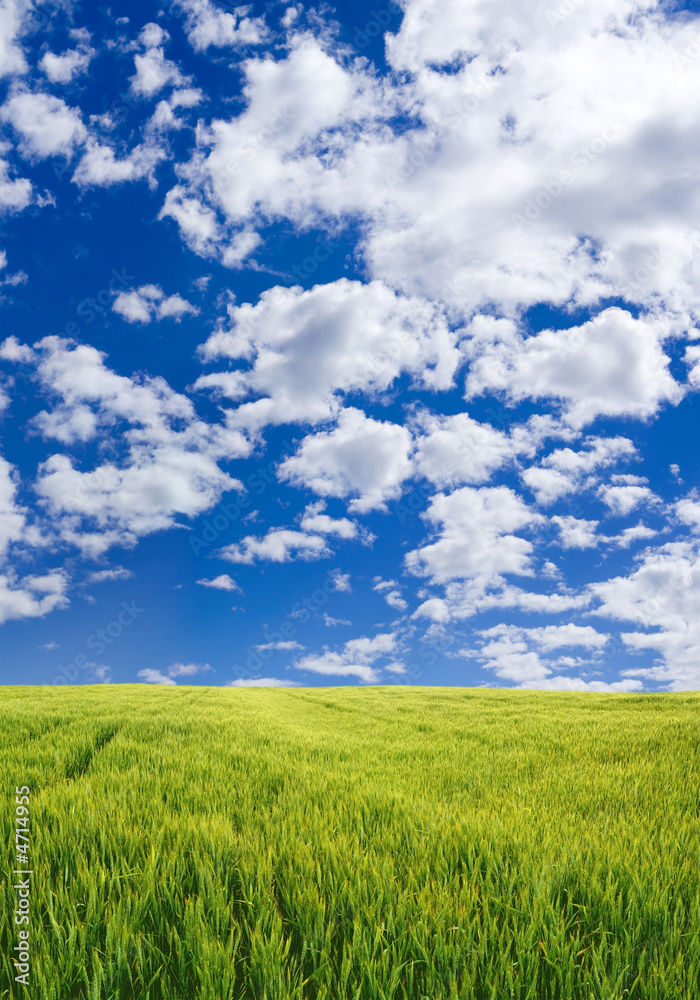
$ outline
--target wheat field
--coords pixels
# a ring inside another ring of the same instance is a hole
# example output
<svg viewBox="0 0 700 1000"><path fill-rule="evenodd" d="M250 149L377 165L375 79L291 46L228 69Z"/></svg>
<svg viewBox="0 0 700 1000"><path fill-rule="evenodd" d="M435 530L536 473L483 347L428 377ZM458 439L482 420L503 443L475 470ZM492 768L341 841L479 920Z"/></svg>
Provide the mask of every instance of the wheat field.
<svg viewBox="0 0 700 1000"><path fill-rule="evenodd" d="M700 996L700 696L563 694L451 688L232 689L192 687L103 686L59 688L0 688L2 813L7 875L0 886L0 997L57 1000L568 1000L695 1000ZM15 790L29 787L29 987L15 983L14 874Z"/></svg>

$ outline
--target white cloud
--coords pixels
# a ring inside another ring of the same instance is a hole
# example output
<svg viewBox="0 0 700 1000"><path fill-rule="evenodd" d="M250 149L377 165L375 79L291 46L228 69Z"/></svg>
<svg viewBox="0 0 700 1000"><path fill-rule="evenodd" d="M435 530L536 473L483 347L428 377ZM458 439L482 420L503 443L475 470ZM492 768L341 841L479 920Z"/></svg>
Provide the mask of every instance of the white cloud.
<svg viewBox="0 0 700 1000"><path fill-rule="evenodd" d="M40 648L47 651L52 651L59 648L59 644L54 641L49 641L49 642L39 647Z"/></svg>
<svg viewBox="0 0 700 1000"><path fill-rule="evenodd" d="M158 217L160 219L169 217L174 219L178 225L182 237L191 249L205 256L214 254L214 248L220 235L215 213L198 198L187 196L185 189L179 185L168 192L164 205Z"/></svg>
<svg viewBox="0 0 700 1000"><path fill-rule="evenodd" d="M16 504L16 497L19 479L16 471L13 466L0 455L0 565L11 543L18 541L23 535L26 522L26 515L24 510Z"/></svg>
<svg viewBox="0 0 700 1000"><path fill-rule="evenodd" d="M236 581L227 574L222 574L211 580L205 579L196 580L196 583L205 587L230 592L236 592L243 593Z"/></svg>
<svg viewBox="0 0 700 1000"><path fill-rule="evenodd" d="M480 587L487 587L506 573L528 575L532 573L531 556L534 548L531 542L511 533L541 523L541 516L530 510L514 492L506 487L480 488L464 487L448 495L439 494L432 498L426 512L422 515L427 522L440 530L437 541L407 553L405 562L408 570L416 575L429 576L437 583L462 578L477 580Z"/></svg>
<svg viewBox="0 0 700 1000"><path fill-rule="evenodd" d="M153 684L171 686L176 686L178 682L175 678L182 677L190 677L213 669L207 664L192 664L174 663L169 667L165 673L153 668L148 668L140 670L137 676L146 683Z"/></svg>
<svg viewBox="0 0 700 1000"><path fill-rule="evenodd" d="M523 472L522 478L535 493L538 504L548 504L567 494L595 485L597 481L591 474L597 469L609 466L622 459L636 456L636 450L633 442L624 437L608 438L586 438L586 448L575 452L572 448L557 449L544 458L539 466L530 467Z"/></svg>
<svg viewBox="0 0 700 1000"><path fill-rule="evenodd" d="M82 44L75 49L66 51L58 56L49 50L45 53L39 63L40 67L52 83L70 83L73 78L86 72L90 62L96 53L88 44Z"/></svg>
<svg viewBox="0 0 700 1000"><path fill-rule="evenodd" d="M34 357L34 353L28 345L21 344L15 336L11 335L0 344L0 359L7 361L23 363L30 363Z"/></svg>
<svg viewBox="0 0 700 1000"><path fill-rule="evenodd" d="M540 649L547 651L568 646L581 646L599 649L605 646L609 639L609 635L597 632L592 626L581 626L568 623L563 625L551 625L521 630L527 635L529 640L534 642Z"/></svg>
<svg viewBox="0 0 700 1000"><path fill-rule="evenodd" d="M232 225L239 227L243 220L286 216L307 225L318 214L317 199L325 195L324 169L316 154L324 140L330 141L333 162L346 144L343 126L351 129L353 120L374 121L384 104L381 89L373 83L370 76L354 69L352 62L344 70L324 48L322 43L308 35L294 37L289 54L285 59L253 58L244 62L246 110L228 121L217 119L211 122L205 145L203 141L188 170L192 191L202 188L223 211ZM345 183L351 195L365 194L366 178L346 176L342 180L336 175L334 184ZM318 180L320 188L312 190Z"/></svg>
<svg viewBox="0 0 700 1000"><path fill-rule="evenodd" d="M369 274L408 294L444 300L465 316L496 303L500 315L514 315L539 302L589 306L613 295L676 316L698 307L697 286L689 265L699 238L694 226L695 142L700 116L690 97L700 81L700 59L678 68L679 54L696 42L697 20L692 17L659 19L658 3L614 0L606 4L590 2L562 24L548 25L551 0L539 0L513 17L499 4L466 5L458 0L406 0L400 30L387 36L387 56L396 75L378 82L374 70L304 35L293 38L287 58L251 60L245 65L245 112L212 124L209 154L200 146L189 165L188 184L238 226L282 216L306 226L328 220L361 219L362 249ZM658 382L646 399L633 398L634 407L652 406ZM410 117L413 127L396 129L392 122ZM584 420L581 399L571 405ZM625 402L617 393L610 404Z"/></svg>
<svg viewBox="0 0 700 1000"><path fill-rule="evenodd" d="M185 314L199 315L201 310L185 300L177 293L166 297L160 286L152 285L145 285L135 290L119 293L114 300L112 307L113 311L121 315L130 323L148 323L155 319L173 318L179 321Z"/></svg>
<svg viewBox="0 0 700 1000"><path fill-rule="evenodd" d="M8 620L41 617L58 608L64 607L69 603L65 593L67 586L67 579L62 571L52 571L39 576L31 576L19 579L13 574L0 574L0 625Z"/></svg>
<svg viewBox="0 0 700 1000"><path fill-rule="evenodd" d="M373 590L381 593L384 599L389 606L399 611L405 611L408 605L401 595L399 587L395 580L384 581L379 577L375 577Z"/></svg>
<svg viewBox="0 0 700 1000"><path fill-rule="evenodd" d="M339 625L350 625L353 623L351 621L343 619L334 618L330 616L325 612L323 615L324 622L327 627L333 627Z"/></svg>
<svg viewBox="0 0 700 1000"><path fill-rule="evenodd" d="M399 590L394 590L384 595L384 599L389 606L400 611L404 611L408 606L407 602L402 597Z"/></svg>
<svg viewBox="0 0 700 1000"><path fill-rule="evenodd" d="M350 593L352 590L349 573L342 573L339 569L335 569L330 573L333 583L333 590L340 592L345 592Z"/></svg>
<svg viewBox="0 0 700 1000"><path fill-rule="evenodd" d="M138 40L145 51L135 55L134 60L136 72L131 81L131 90L137 96L151 97L170 84L180 87L189 83L189 79L183 76L177 64L165 58L163 45L169 38L168 33L155 23L149 23L142 30Z"/></svg>
<svg viewBox="0 0 700 1000"><path fill-rule="evenodd" d="M495 429L486 423L479 423L465 412L451 416L439 416L421 410L415 420L414 433L420 432L416 444L416 471L441 488L464 484L479 484L487 482L495 471L511 461L516 450L514 444L504 432Z"/></svg>
<svg viewBox="0 0 700 1000"><path fill-rule="evenodd" d="M20 39L31 7L27 0L4 0L0 5L0 78L7 76L23 74L27 71L27 63L20 43Z"/></svg>
<svg viewBox="0 0 700 1000"><path fill-rule="evenodd" d="M150 142L135 146L127 156L118 159L113 149L91 138L87 144L86 152L78 164L72 178L79 187L107 187L115 184L148 179L150 186L154 186L154 170L158 163L166 158L165 150Z"/></svg>
<svg viewBox="0 0 700 1000"><path fill-rule="evenodd" d="M87 578L87 583L97 583L119 581L130 579L133 575L131 571L123 567L119 566L114 568L91 572Z"/></svg>
<svg viewBox="0 0 700 1000"><path fill-rule="evenodd" d="M641 540L648 540L658 534L657 530L652 529L640 522L637 525L626 528L618 535L610 537L606 540L620 548L628 548L635 542Z"/></svg>
<svg viewBox="0 0 700 1000"><path fill-rule="evenodd" d="M392 633L383 633L371 638L363 637L346 642L340 651L332 651L325 647L322 654L311 654L296 661L294 665L296 669L308 671L326 676L356 676L366 683L376 683L380 678L380 672L375 665L377 660L394 652L397 644L396 636Z"/></svg>
<svg viewBox="0 0 700 1000"><path fill-rule="evenodd" d="M694 491L687 496L673 505L674 512L679 522L684 525L689 526L694 533L700 531L700 500L696 492ZM0 347L0 356L2 356L2 347Z"/></svg>
<svg viewBox="0 0 700 1000"><path fill-rule="evenodd" d="M212 669L209 664L197 664L191 663L187 664L179 663L174 663L169 667L167 672L169 677L173 678L178 677L188 677L211 671Z"/></svg>
<svg viewBox="0 0 700 1000"><path fill-rule="evenodd" d="M622 639L631 650L655 650L660 658L651 666L624 669L623 676L654 681L672 690L700 690L700 555L697 538L690 541L677 541L646 550L638 560L638 567L628 576L619 576L604 582L590 585L591 594L600 601L595 614L623 622L633 622L646 631L622 632Z"/></svg>
<svg viewBox="0 0 700 1000"><path fill-rule="evenodd" d="M595 532L600 522L568 516L553 516L552 521L560 529L562 547L566 549L583 549L596 547L599 543L600 539Z"/></svg>
<svg viewBox="0 0 700 1000"><path fill-rule="evenodd" d="M221 328L211 335L200 352L205 360L220 358L250 361L251 368L201 376L195 386L214 389L239 403L235 419L242 426L255 430L271 424L307 421L315 424L338 415L344 393L363 392L373 397L387 390L402 372L409 372L416 388L449 389L460 357L443 315L431 304L402 298L379 282L367 285L344 279L310 289L276 287L263 294L256 305L244 304L229 307L231 329ZM250 395L261 397L252 402L243 402Z"/></svg>
<svg viewBox="0 0 700 1000"><path fill-rule="evenodd" d="M197 52L205 51L210 47L238 47L248 45L257 45L265 39L267 34L263 18L250 18L246 16L248 8L242 7L232 11L223 11L209 0L177 0L179 7L186 13L186 30L189 42Z"/></svg>
<svg viewBox="0 0 700 1000"><path fill-rule="evenodd" d="M257 650L270 651L282 651L286 652L300 650L304 648L301 644L293 640L283 641L275 641L256 645L254 648Z"/></svg>
<svg viewBox="0 0 700 1000"><path fill-rule="evenodd" d="M87 132L78 111L70 107L60 98L42 93L19 92L10 98L0 110L0 119L11 123L20 136L20 151L25 157L41 159L60 154L70 160L76 148L86 140Z"/></svg>
<svg viewBox="0 0 700 1000"><path fill-rule="evenodd" d="M564 647L581 647L588 656L593 655L593 663L607 644L611 636L596 631L593 627L568 624L560 626L551 625L537 628L522 628L512 625L500 625L477 632L479 643L477 647L459 650L461 655L481 662L484 669L491 671L500 679L516 684L521 687L559 690L622 691L639 690L642 686L642 682L628 679L613 682L589 681L583 676L574 677L555 675L555 671L573 667L585 667L590 662L569 656L550 658L550 654Z"/></svg>
<svg viewBox="0 0 700 1000"><path fill-rule="evenodd" d="M178 683L172 678L158 670L151 668L147 668L139 671L137 676L142 679L145 683L163 685L174 686Z"/></svg>
<svg viewBox="0 0 700 1000"><path fill-rule="evenodd" d="M173 391L161 377L126 378L106 368L102 354L87 345L74 346L56 337L48 337L35 346L40 352L37 375L41 386L58 401L52 409L39 412L32 424L45 438L67 443L92 440L100 433L119 428L114 450L123 452L88 471L79 471L68 454L54 454L41 465L35 488L59 527L64 540L81 546L95 556L115 544L131 545L143 535L176 525L177 515L194 516L215 505L225 490L242 488L240 483L219 468L218 460L248 454L248 446L237 431L199 420L189 399Z"/></svg>
<svg viewBox="0 0 700 1000"><path fill-rule="evenodd" d="M324 500L308 505L303 514L299 525L303 531L308 533L329 534L344 539L351 539L356 537L358 533L357 525L347 518L333 518L324 513L326 506Z"/></svg>
<svg viewBox="0 0 700 1000"><path fill-rule="evenodd" d="M653 503L659 500L648 487L636 485L623 485L621 486L604 486L600 488L599 495L603 501L610 509L613 515L625 516L642 503Z"/></svg>
<svg viewBox="0 0 700 1000"><path fill-rule="evenodd" d="M205 96L202 90L195 88L188 87L188 88L173 91L168 100L169 105L172 109L179 107L189 108L197 106L205 100Z"/></svg>
<svg viewBox="0 0 700 1000"><path fill-rule="evenodd" d="M0 213L5 212L21 211L30 204L32 196L32 184L27 178L11 178L9 165L5 160L0 158Z"/></svg>
<svg viewBox="0 0 700 1000"><path fill-rule="evenodd" d="M279 478L310 489L323 496L351 497L349 507L350 511L365 512L374 509L386 509L386 501L400 496L402 482L411 475L412 465L409 456L411 441L408 431L401 425L374 420L355 408L348 408L341 411L335 430L306 436L296 454L286 459L277 470Z"/></svg>
<svg viewBox="0 0 700 1000"><path fill-rule="evenodd" d="M263 537L246 536L240 542L224 547L216 554L221 558L234 563L251 564L258 560L282 563L297 558L305 560L314 560L331 554L324 538L318 535L311 535L301 531L282 528L272 528Z"/></svg>
<svg viewBox="0 0 700 1000"><path fill-rule="evenodd" d="M600 416L632 416L643 419L654 415L664 402L678 403L684 392L668 372L669 359L662 350L661 342L669 333L660 322L637 320L620 308L609 308L594 321L566 330L546 330L525 339L518 338L491 344L476 343L466 384L467 398L480 395L487 391L503 392L508 399L519 401L527 398L560 400L569 423L580 428Z"/></svg>
<svg viewBox="0 0 700 1000"><path fill-rule="evenodd" d="M260 687L293 688L303 686L299 683L283 679L273 678L253 678L251 679L239 679L229 682L224 686L241 688Z"/></svg>

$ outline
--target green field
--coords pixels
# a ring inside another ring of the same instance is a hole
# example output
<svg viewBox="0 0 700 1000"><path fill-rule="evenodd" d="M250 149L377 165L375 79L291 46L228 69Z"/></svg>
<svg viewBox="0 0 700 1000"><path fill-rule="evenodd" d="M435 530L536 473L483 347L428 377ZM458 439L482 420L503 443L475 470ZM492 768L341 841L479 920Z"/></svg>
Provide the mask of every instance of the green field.
<svg viewBox="0 0 700 1000"><path fill-rule="evenodd" d="M104 687L0 688L3 837L7 846L0 915L0 996L41 1000L239 1000L429 1000L699 999L700 991L700 696L559 694L447 688L230 689ZM30 791L30 987L17 986L9 957L16 942L14 876L15 788L24 784Z"/></svg>

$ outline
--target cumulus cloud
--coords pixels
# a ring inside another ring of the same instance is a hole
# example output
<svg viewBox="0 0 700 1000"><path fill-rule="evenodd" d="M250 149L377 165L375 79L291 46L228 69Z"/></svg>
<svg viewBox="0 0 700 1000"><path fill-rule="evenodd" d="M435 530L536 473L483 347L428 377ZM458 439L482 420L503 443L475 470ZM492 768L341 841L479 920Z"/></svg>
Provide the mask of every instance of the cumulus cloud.
<svg viewBox="0 0 700 1000"><path fill-rule="evenodd" d="M130 579L133 575L131 571L123 567L119 566L108 569L96 571L89 574L86 582L91 583L96 583L120 581Z"/></svg>
<svg viewBox="0 0 700 1000"><path fill-rule="evenodd" d="M179 321L183 315L199 315L200 309L184 299L177 293L167 297L160 287L152 284L142 286L135 290L118 293L112 305L113 311L121 315L130 323L148 323L155 319L159 321L165 318L173 318Z"/></svg>
<svg viewBox="0 0 700 1000"><path fill-rule="evenodd" d="M517 449L515 443L502 431L496 429L486 423L479 423L465 412L449 416L441 416L420 410L415 419L414 432L417 436L415 461L417 472L424 476L440 488L465 484L479 484L487 482L495 471L501 468L513 459Z"/></svg>
<svg viewBox="0 0 700 1000"><path fill-rule="evenodd" d="M621 671L626 678L655 681L672 690L695 690L700 688L700 556L698 539L674 541L645 551L638 560L638 567L627 576L621 575L603 582L590 585L590 591L599 602L595 610L597 615L621 622L631 622L641 627L639 631L622 632L621 637L630 650L653 650L659 655L657 661L651 666L630 667Z"/></svg>
<svg viewBox="0 0 700 1000"><path fill-rule="evenodd" d="M600 652L606 647L610 636L596 631L592 626L560 625L535 628L522 628L511 625L499 625L492 628L478 631L479 642L477 647L460 649L460 655L479 661L484 669L491 671L501 680L526 688L542 688L555 690L624 692L642 689L641 680L627 679L610 683L587 679L586 675L568 676L555 672L574 667L588 667L588 674L600 672L589 668L599 663ZM550 655L565 647L580 647L584 653L584 658Z"/></svg>
<svg viewBox="0 0 700 1000"><path fill-rule="evenodd" d="M86 151L75 169L72 179L79 187L107 187L115 184L148 179L150 186L154 185L154 171L159 162L166 158L165 150L153 142L142 143L134 147L129 154L119 159L113 148L92 138L87 141Z"/></svg>
<svg viewBox="0 0 700 1000"><path fill-rule="evenodd" d="M105 365L103 354L86 345L75 346L57 337L48 337L35 346L39 349L37 376L42 387L57 400L55 407L38 413L32 426L46 439L68 444L91 440L106 429L120 428L121 457L110 459L88 471L79 471L69 455L56 452L41 465L35 489L48 510L58 522L63 539L96 555L115 544L130 545L143 535L175 525L178 515L193 516L213 507L225 490L241 488L241 484L219 468L219 459L247 454L248 447L238 432L199 420L189 399L173 391L163 378L119 376Z"/></svg>
<svg viewBox="0 0 700 1000"><path fill-rule="evenodd" d="M576 451L570 448L556 449L542 460L539 466L533 466L525 470L522 475L523 480L534 492L538 503L548 505L563 496L595 485L597 480L594 474L597 469L607 467L623 459L636 456L634 443L625 437L607 438L594 437L586 439L584 448Z"/></svg>
<svg viewBox="0 0 700 1000"><path fill-rule="evenodd" d="M379 577L375 577L373 590L381 593L382 596L388 605L398 611L403 611L407 609L408 605L401 595L400 588L395 580L384 581Z"/></svg>
<svg viewBox="0 0 700 1000"><path fill-rule="evenodd" d="M20 40L31 9L30 3L26 0L5 0L0 6L0 79L6 76L19 75L25 73L28 67L22 48Z"/></svg>
<svg viewBox="0 0 700 1000"><path fill-rule="evenodd" d="M216 554L221 558L234 563L251 564L258 560L282 563L293 559L314 560L331 554L326 542L322 536L285 528L272 528L263 536L246 536L240 542L224 547Z"/></svg>
<svg viewBox="0 0 700 1000"><path fill-rule="evenodd" d="M301 644L293 640L284 640L280 641L275 641L256 645L254 648L257 650L268 651L282 651L286 652L300 650L304 648Z"/></svg>
<svg viewBox="0 0 700 1000"><path fill-rule="evenodd" d="M189 83L188 78L184 77L176 63L166 58L163 45L169 40L169 34L156 23L149 23L142 30L139 36L139 44L144 50L134 56L135 74L131 81L131 92L138 96L151 97L168 85L180 87Z"/></svg>
<svg viewBox="0 0 700 1000"><path fill-rule="evenodd" d="M210 580L205 578L197 580L197 584L209 588L230 592L236 592L243 593L236 581L227 574L221 574Z"/></svg>
<svg viewBox="0 0 700 1000"><path fill-rule="evenodd" d="M381 674L375 663L381 658L393 653L397 645L397 636L392 633L381 633L372 638L363 637L346 642L340 650L334 651L325 646L322 654L311 654L296 661L294 665L296 669L326 676L356 676L366 683L377 683Z"/></svg>
<svg viewBox="0 0 700 1000"><path fill-rule="evenodd" d="M326 505L323 500L318 502L308 505L303 514L300 523L300 527L304 532L332 535L345 539L355 538L358 534L357 524L347 518L333 518L325 513Z"/></svg>
<svg viewBox="0 0 700 1000"><path fill-rule="evenodd" d="M158 670L151 668L147 668L139 671L137 676L145 683L172 686L176 686L177 682L172 678Z"/></svg>
<svg viewBox="0 0 700 1000"><path fill-rule="evenodd" d="M634 484L628 485L608 485L601 487L599 494L604 503L609 507L612 514L624 517L641 504L653 503L659 500L647 486Z"/></svg>
<svg viewBox="0 0 700 1000"><path fill-rule="evenodd" d="M70 83L73 78L86 72L90 62L97 52L83 41L77 48L65 51L59 55L49 51L45 52L39 63L39 68L43 70L50 82L55 83Z"/></svg>
<svg viewBox="0 0 700 1000"><path fill-rule="evenodd" d="M690 59L679 72L678 57L695 39L693 18L665 19L661 31L657 4L622 1L590 5L554 27L547 23L550 0L539 0L505 25L501 6L408 0L398 32L387 36L387 57L397 76L379 86L373 71L305 35L293 36L287 56L278 60L252 59L245 65L245 111L226 121L213 121L207 144L195 151L188 170L189 194L215 206L234 227L282 216L305 225L359 217L363 224L362 250L370 275L408 294L445 301L467 316L496 303L500 313L514 316L536 303L595 305L614 295L649 308L669 307L678 314L697 307L697 290L689 265L699 238L692 221L698 113L688 96L700 79L700 61ZM655 394L664 389L662 377L634 407L653 407ZM568 401L577 419L588 419L583 399ZM411 118L411 127L396 129L391 126L397 115Z"/></svg>
<svg viewBox="0 0 700 1000"><path fill-rule="evenodd" d="M559 528L562 547L566 549L584 549L597 547L601 538L595 533L599 522L575 517L571 515L561 516L557 515L552 518L552 522Z"/></svg>
<svg viewBox="0 0 700 1000"><path fill-rule="evenodd" d="M42 617L58 608L64 607L69 603L66 594L68 579L62 571L52 571L44 574L19 578L13 573L6 574L0 573L0 625L9 620Z"/></svg>
<svg viewBox="0 0 700 1000"><path fill-rule="evenodd" d="M263 294L257 304L232 305L229 309L230 329L220 328L206 341L201 352L204 360L225 359L250 361L252 367L200 376L195 386L212 389L238 402L236 422L253 430L272 424L306 421L316 423L338 415L344 394L360 391L373 397L387 390L402 372L409 372L417 388L450 388L460 356L443 315L430 304L404 299L380 283L367 284L342 279L310 289L276 287ZM252 402L244 402L249 395L261 397Z"/></svg>
<svg viewBox="0 0 700 1000"><path fill-rule="evenodd" d="M7 212L21 211L29 205L32 199L32 184L27 178L15 178L11 177L10 165L4 159L0 158L0 213Z"/></svg>
<svg viewBox="0 0 700 1000"><path fill-rule="evenodd" d="M232 11L223 11L209 0L177 0L177 6L185 13L186 19L185 23L188 40L196 52L206 51L210 47L237 47L260 44L266 37L267 33L263 18L248 18L247 8L241 7Z"/></svg>
<svg viewBox="0 0 700 1000"><path fill-rule="evenodd" d="M26 522L26 513L17 503L18 477L16 469L0 454L0 565L11 543L18 541L23 535Z"/></svg>
<svg viewBox="0 0 700 1000"><path fill-rule="evenodd" d="M299 683L284 679L272 678L268 677L266 678L240 678L229 682L224 686L241 688L262 687L293 688L303 686Z"/></svg>
<svg viewBox="0 0 700 1000"><path fill-rule="evenodd" d="M471 363L466 385L467 397L479 396L487 391L504 393L510 400L535 399L551 399L560 401L568 420L573 426L582 427L600 416L632 416L643 419L652 416L664 402L678 403L684 393L668 371L669 359L662 349L662 341L668 333L661 324L635 319L621 308L610 308L590 322L567 330L546 330L527 338L514 338L492 344L474 344L473 350L478 352Z"/></svg>
<svg viewBox="0 0 700 1000"><path fill-rule="evenodd" d="M61 98L41 93L18 92L7 101L0 110L0 119L12 124L20 138L19 149L24 156L41 160L53 156L60 155L70 159L76 148L84 143L87 133L78 110L70 107Z"/></svg>
<svg viewBox="0 0 700 1000"><path fill-rule="evenodd" d="M338 569L334 569L330 574L333 584L333 590L341 592L350 593L352 590L349 573L344 573Z"/></svg>
<svg viewBox="0 0 700 1000"><path fill-rule="evenodd" d="M517 494L507 487L464 487L448 495L438 494L432 498L423 517L439 534L436 541L408 553L405 560L407 569L413 574L430 577L434 582L441 583L460 578L472 578L485 587L497 580L504 574L528 575L532 573L533 543L512 533L542 523L541 516L529 509Z"/></svg>
<svg viewBox="0 0 700 1000"><path fill-rule="evenodd" d="M211 671L212 668L207 664L192 664L174 663L167 669L165 673L153 668L146 668L139 671L137 676L145 683L170 686L175 686L179 683L176 678L183 677L190 677L195 676L201 673Z"/></svg>
<svg viewBox="0 0 700 1000"><path fill-rule="evenodd" d="M323 496L350 497L349 507L350 511L364 512L374 509L386 509L386 501L400 496L402 484L412 473L412 464L409 457L411 442L410 434L403 426L370 418L362 411L355 408L346 408L340 414L335 429L306 436L297 453L284 461L277 472L279 478L310 489Z"/></svg>

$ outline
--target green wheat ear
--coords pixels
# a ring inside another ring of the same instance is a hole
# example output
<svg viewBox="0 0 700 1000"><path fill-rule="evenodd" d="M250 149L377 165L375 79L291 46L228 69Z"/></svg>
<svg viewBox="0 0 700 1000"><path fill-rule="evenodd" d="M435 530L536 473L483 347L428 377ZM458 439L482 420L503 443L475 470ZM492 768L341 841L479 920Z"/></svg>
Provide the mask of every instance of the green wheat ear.
<svg viewBox="0 0 700 1000"><path fill-rule="evenodd" d="M31 855L36 870L31 887L31 987L16 988L9 959L15 940L12 881L0 880L0 1000L397 1000L696 1000L700 995L700 927L698 695L594 695L426 688L243 689L147 688L140 685L59 690L0 688L0 764L5 792L2 822L6 845L14 835L14 788L30 785Z"/></svg>

